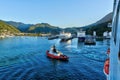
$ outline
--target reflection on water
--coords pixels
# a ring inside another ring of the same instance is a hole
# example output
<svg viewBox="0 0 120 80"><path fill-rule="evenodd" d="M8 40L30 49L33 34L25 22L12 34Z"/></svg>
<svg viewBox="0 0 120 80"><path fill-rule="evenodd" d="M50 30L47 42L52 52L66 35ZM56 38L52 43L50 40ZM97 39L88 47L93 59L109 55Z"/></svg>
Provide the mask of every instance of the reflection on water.
<svg viewBox="0 0 120 80"><path fill-rule="evenodd" d="M59 41L61 41L59 39L51 40L50 41L43 37L14 37L12 38L8 38L0 40L0 45L1 43L0 50L0 80L51 80L64 80L105 80L105 76L103 72L103 65L106 58L106 51L110 44L110 40L98 41L97 42L95 46L87 46L83 44L85 43L78 43L77 39L74 39L69 42L60 43ZM46 57L46 50L49 50L50 46L55 44L56 46L60 51L70 57L68 62L58 61L60 60L54 60Z"/></svg>
<svg viewBox="0 0 120 80"><path fill-rule="evenodd" d="M104 40L104 43L108 45L109 47L110 45L110 41L111 40L108 39Z"/></svg>
<svg viewBox="0 0 120 80"><path fill-rule="evenodd" d="M70 44L71 44L72 40L67 40L69 41L64 41L62 42L58 41L62 44L67 44L65 45ZM58 42L58 44L59 44L59 43Z"/></svg>
<svg viewBox="0 0 120 80"><path fill-rule="evenodd" d="M103 41L103 38L96 38L96 41Z"/></svg>
<svg viewBox="0 0 120 80"><path fill-rule="evenodd" d="M83 48L84 44L83 42L78 42L77 47L79 49Z"/></svg>

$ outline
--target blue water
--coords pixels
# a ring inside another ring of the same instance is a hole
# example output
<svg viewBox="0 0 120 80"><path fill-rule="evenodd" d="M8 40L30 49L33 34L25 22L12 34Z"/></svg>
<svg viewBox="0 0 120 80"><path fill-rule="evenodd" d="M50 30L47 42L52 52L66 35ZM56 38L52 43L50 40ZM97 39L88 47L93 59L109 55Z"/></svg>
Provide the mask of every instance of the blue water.
<svg viewBox="0 0 120 80"><path fill-rule="evenodd" d="M43 37L12 37L14 38L10 38L0 39L0 80L106 80L106 77L103 72L103 67L105 59L107 58L106 51L109 46L110 43L109 40L99 41L98 40L96 46L86 46L82 43L78 43L77 40L78 39L73 39L73 40L66 43L61 43L60 44L59 39L53 40L47 40L47 38ZM69 60L70 61L65 62L57 60L55 60L47 58L45 53L54 43L58 49L62 52L70 57Z"/></svg>

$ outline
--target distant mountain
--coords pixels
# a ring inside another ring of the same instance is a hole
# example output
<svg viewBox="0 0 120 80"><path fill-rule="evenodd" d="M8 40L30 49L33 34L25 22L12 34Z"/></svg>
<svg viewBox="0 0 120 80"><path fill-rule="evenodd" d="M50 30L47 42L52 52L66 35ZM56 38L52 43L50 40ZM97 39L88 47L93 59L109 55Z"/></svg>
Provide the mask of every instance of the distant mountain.
<svg viewBox="0 0 120 80"><path fill-rule="evenodd" d="M13 33L19 33L20 31L16 28L13 26L8 24L3 21L0 20L0 34L3 33L9 33L7 32L15 34Z"/></svg>
<svg viewBox="0 0 120 80"><path fill-rule="evenodd" d="M108 31L110 32L111 31L111 27L108 27L108 23L112 23L112 21L113 13L110 13L95 23L92 24L88 26L86 26L86 33L89 34L93 34L93 31L96 31L98 36L103 36L103 32Z"/></svg>
<svg viewBox="0 0 120 80"><path fill-rule="evenodd" d="M108 23L110 22L104 22L106 23L102 23L97 25L91 26L86 29L86 33L89 34L93 35L93 31L96 31L97 34L95 35L99 36L103 36L103 33L106 31L110 32L111 31L111 27L108 27Z"/></svg>
<svg viewBox="0 0 120 80"><path fill-rule="evenodd" d="M40 23L35 25L34 25L30 27L29 26L28 32L33 33L47 33L58 34L62 29L58 27L50 25L51 24L45 23Z"/></svg>
<svg viewBox="0 0 120 80"><path fill-rule="evenodd" d="M100 24L105 23L112 22L112 20L113 12L112 12L108 14L96 22L92 24L91 24L83 27L85 27L88 28L86 27L96 26Z"/></svg>
<svg viewBox="0 0 120 80"><path fill-rule="evenodd" d="M80 27L79 27L65 28L64 31L66 31L74 33L80 30L81 29L85 31L86 31L87 34L91 34L92 35L94 30L95 31L96 31L98 36L102 36L103 32L107 31L111 31L111 28L110 27L106 27L109 25L107 24L112 22L112 17L113 13L112 12L108 14L98 21L92 24L86 26Z"/></svg>
<svg viewBox="0 0 120 80"><path fill-rule="evenodd" d="M57 34L61 31L69 32L77 34L75 33L77 32L81 29L85 30L87 32L85 33L92 34L94 30L95 31L96 31L98 35L98 36L102 36L102 33L107 30L110 31L111 31L111 29L107 27L108 23L111 23L112 21L112 14L114 13L110 13L108 14L104 17L98 21L92 24L86 26L80 27L75 27L69 28L71 27L67 28L63 28L65 29L54 26L49 25L51 24L45 23L41 23L30 26L29 27L27 32L34 33L54 33L52 34L56 33L54 34L58 33Z"/></svg>
<svg viewBox="0 0 120 80"><path fill-rule="evenodd" d="M111 23L112 21L112 17L113 13L112 12L108 14L107 15L98 21L92 24L86 26L80 27L73 27L69 28L71 27L67 28L63 28L65 29L61 28L57 27L58 26L53 26L47 23L32 24L25 24L20 22L8 21L4 21L8 24L14 26L22 32L26 32L29 33L27 32L32 33L48 33L57 34L62 31L65 30L63 31L68 32L75 33L81 29L85 30L87 32L85 33L92 34L93 31L96 31L100 37L102 35L103 31L108 30L108 31L112 30L107 28L108 23Z"/></svg>
<svg viewBox="0 0 120 80"><path fill-rule="evenodd" d="M112 20L113 12L112 12L108 14L104 17L95 23L95 25L101 24L107 22L111 22Z"/></svg>
<svg viewBox="0 0 120 80"><path fill-rule="evenodd" d="M27 32L30 26L34 25L32 24L25 24L21 22L8 21L4 21L8 24L14 26L22 32Z"/></svg>
<svg viewBox="0 0 120 80"><path fill-rule="evenodd" d="M21 31L22 32L23 32L27 33L25 32L30 33L48 33L57 34L63 29L55 26L53 26L49 25L51 24L46 23L32 24L25 24L21 22L9 21L5 21L6 23L15 27Z"/></svg>

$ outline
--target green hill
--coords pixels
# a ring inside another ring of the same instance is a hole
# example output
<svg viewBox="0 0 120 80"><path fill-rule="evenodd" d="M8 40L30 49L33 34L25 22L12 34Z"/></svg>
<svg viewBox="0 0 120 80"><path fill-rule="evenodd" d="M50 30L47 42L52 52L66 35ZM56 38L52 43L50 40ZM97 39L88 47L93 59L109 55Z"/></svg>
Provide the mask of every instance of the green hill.
<svg viewBox="0 0 120 80"><path fill-rule="evenodd" d="M81 26L74 27L62 28L54 26L51 25L47 23L31 24L25 24L20 22L8 21L0 21L0 31L8 30L12 32L12 33L19 32L17 29L18 29L22 32L27 33L36 33L40 34L38 33L48 34L46 33L55 34L59 34L61 31L70 32L74 34L77 34L78 30L79 32L81 28L82 30L86 31L87 34L92 34L94 30L95 31L97 32L97 36L102 36L103 32L107 31L111 31L111 28L106 26L109 25L107 24L112 22L112 17L113 13L112 12L108 14L96 22L92 24L80 27Z"/></svg>
<svg viewBox="0 0 120 80"><path fill-rule="evenodd" d="M14 34L15 33L19 33L20 31L13 26L10 25L2 21L0 21L0 34L3 33L7 33L5 34L9 33Z"/></svg>
<svg viewBox="0 0 120 80"><path fill-rule="evenodd" d="M5 21L6 23L15 27L22 32L27 32L27 31L31 25L32 26L34 25L32 24L25 24L21 22L9 21Z"/></svg>
<svg viewBox="0 0 120 80"><path fill-rule="evenodd" d="M33 33L45 33L58 34L62 29L58 27L54 26L49 25L51 24L45 23L41 23L34 25L29 28L28 31L28 32Z"/></svg>
<svg viewBox="0 0 120 80"><path fill-rule="evenodd" d="M103 23L97 25L91 26L86 29L86 33L89 34L93 35L93 31L96 31L97 34L95 35L99 36L103 36L103 33L106 31L110 32L111 31L111 27L108 27L108 23L112 22L110 21Z"/></svg>
<svg viewBox="0 0 120 80"><path fill-rule="evenodd" d="M66 31L74 33L80 30L81 29L87 32L85 33L88 34L92 35L94 30L95 32L96 30L96 35L99 36L103 36L103 32L107 31L110 32L111 31L111 27L108 27L108 23L112 23L112 17L113 13L112 12L108 14L101 19L94 23L86 26L80 27L66 28L63 30Z"/></svg>

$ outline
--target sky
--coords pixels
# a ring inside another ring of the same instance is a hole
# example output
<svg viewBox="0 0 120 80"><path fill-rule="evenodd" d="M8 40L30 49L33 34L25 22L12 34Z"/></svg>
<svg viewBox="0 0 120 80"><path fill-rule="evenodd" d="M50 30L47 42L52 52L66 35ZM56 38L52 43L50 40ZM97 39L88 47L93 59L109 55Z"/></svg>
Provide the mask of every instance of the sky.
<svg viewBox="0 0 120 80"><path fill-rule="evenodd" d="M3 20L8 21L12 21L21 22L29 24L44 23L48 23L54 26L58 26L63 28L70 27L79 27L91 24L97 21L102 18L109 13L112 12L113 8L113 0L0 0L0 19Z"/></svg>

